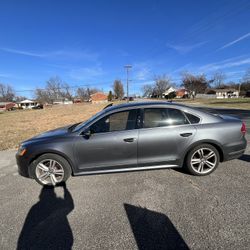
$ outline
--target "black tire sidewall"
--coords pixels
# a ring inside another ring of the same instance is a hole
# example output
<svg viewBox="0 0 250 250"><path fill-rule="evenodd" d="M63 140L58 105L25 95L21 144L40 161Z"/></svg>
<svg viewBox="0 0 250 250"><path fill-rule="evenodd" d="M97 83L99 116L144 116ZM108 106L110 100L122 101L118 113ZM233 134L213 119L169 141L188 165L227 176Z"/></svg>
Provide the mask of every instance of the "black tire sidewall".
<svg viewBox="0 0 250 250"><path fill-rule="evenodd" d="M64 172L64 176L63 180L59 183L56 185L59 185L64 182L66 182L69 177L70 177L72 172L71 169L70 165L66 159L59 155L50 153L47 153L40 156L35 160L32 162L30 167L31 167L30 172L32 176L40 185L45 186L37 177L35 171L36 171L36 167L39 162L46 159L50 159L55 160L59 162L63 168ZM52 186L52 184L47 184L47 186Z"/></svg>
<svg viewBox="0 0 250 250"><path fill-rule="evenodd" d="M203 176L211 174L218 166L220 161L220 157L218 151L215 147L210 144L201 144L195 147L190 151L189 152L187 156L186 163L186 168L190 174L198 176ZM191 158L194 152L198 150L200 148L208 148L212 150L213 150L216 155L217 159L216 166L210 172L206 173L198 173L195 171L193 169L191 165Z"/></svg>

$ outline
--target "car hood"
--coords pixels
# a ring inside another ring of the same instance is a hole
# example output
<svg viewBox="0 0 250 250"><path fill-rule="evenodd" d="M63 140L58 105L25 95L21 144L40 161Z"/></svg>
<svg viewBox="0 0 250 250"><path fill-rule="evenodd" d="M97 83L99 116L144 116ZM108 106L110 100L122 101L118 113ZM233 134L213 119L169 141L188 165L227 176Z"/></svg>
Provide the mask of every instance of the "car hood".
<svg viewBox="0 0 250 250"><path fill-rule="evenodd" d="M63 127L62 127L52 130L42 133L31 138L23 142L24 143L26 143L32 141L43 139L59 137L65 135L69 133L69 130L68 129L71 125Z"/></svg>

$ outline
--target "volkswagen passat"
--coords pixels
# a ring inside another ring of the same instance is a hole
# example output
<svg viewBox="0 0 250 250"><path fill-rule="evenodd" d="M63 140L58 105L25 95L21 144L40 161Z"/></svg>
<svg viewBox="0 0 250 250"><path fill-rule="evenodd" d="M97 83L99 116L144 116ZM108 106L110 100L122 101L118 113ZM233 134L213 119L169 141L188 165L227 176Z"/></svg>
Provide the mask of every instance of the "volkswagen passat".
<svg viewBox="0 0 250 250"><path fill-rule="evenodd" d="M143 170L182 167L186 168L191 174L202 176L213 172L221 162L240 157L244 153L246 146L246 125L239 120L228 116L218 116L193 108L178 104L163 102L145 102L143 103L132 103L108 107L98 113L87 121L69 126L46 132L21 143L16 156L20 175L33 178L42 185L55 185L66 180L71 176Z"/></svg>

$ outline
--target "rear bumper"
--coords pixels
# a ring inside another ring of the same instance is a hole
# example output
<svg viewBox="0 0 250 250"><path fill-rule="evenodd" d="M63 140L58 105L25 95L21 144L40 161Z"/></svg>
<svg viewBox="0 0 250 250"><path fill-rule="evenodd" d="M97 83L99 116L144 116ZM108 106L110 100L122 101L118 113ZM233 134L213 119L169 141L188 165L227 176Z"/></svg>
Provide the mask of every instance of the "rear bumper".
<svg viewBox="0 0 250 250"><path fill-rule="evenodd" d="M239 158L240 157L244 154L245 151L247 146L247 142L245 138L241 141L242 142L236 144L225 147L224 148L224 157L223 161L226 161Z"/></svg>
<svg viewBox="0 0 250 250"><path fill-rule="evenodd" d="M244 154L245 150L245 149L237 151L236 151L228 153L229 154L224 155L224 161L226 161L239 158L240 157Z"/></svg>
<svg viewBox="0 0 250 250"><path fill-rule="evenodd" d="M28 159L25 158L27 157L21 156L18 154L16 154L16 160L18 168L18 172L20 176L21 174L21 176L30 178L29 170L28 165Z"/></svg>

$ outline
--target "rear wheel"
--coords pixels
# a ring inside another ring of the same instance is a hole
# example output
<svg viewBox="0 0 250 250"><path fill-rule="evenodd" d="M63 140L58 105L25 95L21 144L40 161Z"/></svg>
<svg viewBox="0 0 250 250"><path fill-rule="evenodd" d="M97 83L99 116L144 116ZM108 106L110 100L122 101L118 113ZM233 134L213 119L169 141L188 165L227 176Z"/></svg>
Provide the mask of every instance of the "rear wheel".
<svg viewBox="0 0 250 250"><path fill-rule="evenodd" d="M213 146L209 144L202 144L198 146L197 146L188 153L187 159L186 163L187 169L191 174L200 176L207 175L213 172L217 167L219 163L219 154L216 148Z"/></svg>
<svg viewBox="0 0 250 250"><path fill-rule="evenodd" d="M39 157L34 161L33 162L31 166L31 173L34 178L38 183L42 185L55 186L67 180L71 174L71 168L68 162L62 157L58 155L54 154L44 154Z"/></svg>

